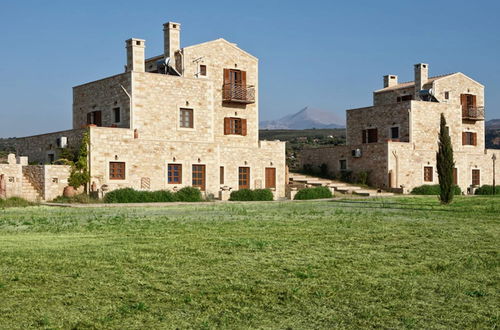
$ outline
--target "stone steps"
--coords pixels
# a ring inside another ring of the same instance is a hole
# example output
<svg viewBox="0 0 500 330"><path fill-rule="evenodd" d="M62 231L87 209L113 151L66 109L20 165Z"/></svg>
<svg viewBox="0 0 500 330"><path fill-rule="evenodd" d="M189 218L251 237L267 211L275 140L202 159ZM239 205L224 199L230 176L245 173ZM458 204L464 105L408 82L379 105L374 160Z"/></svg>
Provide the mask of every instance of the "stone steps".
<svg viewBox="0 0 500 330"><path fill-rule="evenodd" d="M40 201L41 197L39 193L29 180L24 176L23 176L21 193L21 197L29 201Z"/></svg>

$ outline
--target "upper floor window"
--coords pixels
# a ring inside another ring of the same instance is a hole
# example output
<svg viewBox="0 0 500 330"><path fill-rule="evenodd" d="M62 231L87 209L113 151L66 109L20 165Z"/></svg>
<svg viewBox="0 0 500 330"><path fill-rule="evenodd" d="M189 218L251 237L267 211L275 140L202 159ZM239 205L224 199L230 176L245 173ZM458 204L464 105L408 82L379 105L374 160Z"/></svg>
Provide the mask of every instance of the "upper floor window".
<svg viewBox="0 0 500 330"><path fill-rule="evenodd" d="M246 136L247 134L247 120L245 119L239 118L228 117L224 118L224 134L227 135L241 135Z"/></svg>
<svg viewBox="0 0 500 330"><path fill-rule="evenodd" d="M110 162L109 172L109 176L110 180L124 180L125 178L125 162Z"/></svg>
<svg viewBox="0 0 500 330"><path fill-rule="evenodd" d="M404 96L399 96L397 97L397 101L398 103L401 102L413 100L413 95L402 95Z"/></svg>
<svg viewBox="0 0 500 330"><path fill-rule="evenodd" d="M391 127L390 131L391 135L391 139L399 139L400 137L399 131L399 127L397 126L393 127Z"/></svg>
<svg viewBox="0 0 500 330"><path fill-rule="evenodd" d="M87 113L87 124L90 125L102 126L102 111L94 111Z"/></svg>
<svg viewBox="0 0 500 330"><path fill-rule="evenodd" d="M189 109L181 108L180 111L180 127L185 128L193 128L193 109Z"/></svg>
<svg viewBox="0 0 500 330"><path fill-rule="evenodd" d="M168 164L168 183L171 184L181 184L182 182L182 165L180 164Z"/></svg>
<svg viewBox="0 0 500 330"><path fill-rule="evenodd" d="M232 102L249 104L255 102L255 86L251 86L247 85L247 75L245 71L234 69L224 69L223 99L223 101L228 102Z"/></svg>
<svg viewBox="0 0 500 330"><path fill-rule="evenodd" d="M118 123L122 120L121 119L120 107L115 107L117 108L113 108L113 115L114 123Z"/></svg>
<svg viewBox="0 0 500 330"><path fill-rule="evenodd" d="M449 93L447 90L444 94L445 101L446 100L450 99L449 98Z"/></svg>
<svg viewBox="0 0 500 330"><path fill-rule="evenodd" d="M378 142L378 130L375 128L371 128L373 129L368 129L362 130L362 143L374 143Z"/></svg>
<svg viewBox="0 0 500 330"><path fill-rule="evenodd" d="M465 145L469 145L476 146L477 144L477 133L473 132L463 132L462 135L462 144Z"/></svg>
<svg viewBox="0 0 500 330"><path fill-rule="evenodd" d="M199 75L202 76L207 76L207 66L205 65L200 65L199 71Z"/></svg>

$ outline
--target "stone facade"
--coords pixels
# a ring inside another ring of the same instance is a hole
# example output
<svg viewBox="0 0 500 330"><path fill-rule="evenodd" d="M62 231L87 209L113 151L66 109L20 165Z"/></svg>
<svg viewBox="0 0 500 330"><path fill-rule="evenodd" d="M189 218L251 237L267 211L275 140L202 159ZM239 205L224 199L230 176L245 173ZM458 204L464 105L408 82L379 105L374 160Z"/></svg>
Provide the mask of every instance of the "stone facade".
<svg viewBox="0 0 500 330"><path fill-rule="evenodd" d="M465 193L473 186L472 173L479 174L479 184L493 184L493 155L500 159L500 151L485 149L484 118L484 86L461 73L457 73L436 77L427 78L428 64L417 64L415 68L417 87L414 82L397 84L397 76L391 75L384 77L384 88L374 92L374 106L365 108L347 110L347 123L346 127L347 145L327 148L305 150L301 158L301 164L319 168L324 163L331 174L341 175L340 163L346 164L345 171L351 171L355 174L361 172L369 172L369 183L380 188L397 191L408 192L413 188L425 184L437 184L436 155L441 112L445 115L453 146L456 165L456 182ZM497 161L495 170L496 182L500 182L500 169ZM465 96L470 94L471 105L464 104ZM426 167L431 168L432 175L423 176ZM369 130L377 131L372 136L372 142L368 139ZM474 136L473 140L468 141L466 136Z"/></svg>
<svg viewBox="0 0 500 330"><path fill-rule="evenodd" d="M85 128L89 130L89 163L91 186L103 191L126 187L145 190L176 189L194 184L193 165L205 165L204 191L217 197L223 189L236 190L247 186L252 189L266 187L266 173L275 171L275 176L267 175L269 185L277 198L285 197L285 143L277 141L258 141L258 59L223 38L187 47L180 48L180 24L169 22L164 25L164 54L145 59L146 42L141 39L132 38L126 41L127 60L125 72L114 76L73 87L73 130L17 139L18 154L29 156L31 161L41 164L46 164L58 159L59 152L54 142L62 135L67 138L69 148L78 148ZM182 165L181 178L171 182L168 177L168 164ZM116 177L111 166L118 166L125 171ZM240 177L240 167L251 173ZM242 178L246 178L244 186L240 185Z"/></svg>

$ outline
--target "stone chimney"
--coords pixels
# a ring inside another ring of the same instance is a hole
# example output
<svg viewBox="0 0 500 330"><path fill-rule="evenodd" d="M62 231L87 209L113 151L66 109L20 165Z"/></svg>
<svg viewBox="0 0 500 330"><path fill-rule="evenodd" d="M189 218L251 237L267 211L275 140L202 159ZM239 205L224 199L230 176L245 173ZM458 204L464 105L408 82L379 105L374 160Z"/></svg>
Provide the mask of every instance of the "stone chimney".
<svg viewBox="0 0 500 330"><path fill-rule="evenodd" d="M398 76L396 75L386 75L383 77L384 81L384 85L383 87L385 88L394 86L398 84Z"/></svg>
<svg viewBox="0 0 500 330"><path fill-rule="evenodd" d="M180 50L180 24L173 22L168 22L164 24L164 53L165 57L170 57L170 66L176 68L175 61L175 52Z"/></svg>
<svg viewBox="0 0 500 330"><path fill-rule="evenodd" d="M130 71L139 72L145 72L145 40L133 38L126 40L127 57L127 61L126 72L132 72Z"/></svg>
<svg viewBox="0 0 500 330"><path fill-rule="evenodd" d="M428 80L428 64L422 63L418 64L414 64L415 80L414 78L415 85L415 98L416 100L420 100L420 92L423 88L424 84L426 84Z"/></svg>

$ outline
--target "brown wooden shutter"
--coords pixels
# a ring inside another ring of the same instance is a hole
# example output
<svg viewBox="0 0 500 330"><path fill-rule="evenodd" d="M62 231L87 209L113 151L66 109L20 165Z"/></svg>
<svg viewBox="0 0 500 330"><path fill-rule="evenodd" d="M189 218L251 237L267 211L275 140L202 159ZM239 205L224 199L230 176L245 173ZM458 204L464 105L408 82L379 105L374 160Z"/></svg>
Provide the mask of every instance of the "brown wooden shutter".
<svg viewBox="0 0 500 330"><path fill-rule="evenodd" d="M378 129L374 129L373 137L374 141L374 142L378 142Z"/></svg>
<svg viewBox="0 0 500 330"><path fill-rule="evenodd" d="M363 144L367 143L367 137L366 130L362 130L362 142Z"/></svg>
<svg viewBox="0 0 500 330"><path fill-rule="evenodd" d="M246 86L246 71L241 71L241 82L242 86Z"/></svg>
<svg viewBox="0 0 500 330"><path fill-rule="evenodd" d="M102 111L95 111L94 114L94 120L96 125L98 126L102 126Z"/></svg>
<svg viewBox="0 0 500 330"><path fill-rule="evenodd" d="M472 145L477 146L477 133L471 133L472 137Z"/></svg>
<svg viewBox="0 0 500 330"><path fill-rule="evenodd" d="M472 101L474 102L472 102L474 110L475 109L477 105L476 101L477 103L477 97L476 95L472 95Z"/></svg>
<svg viewBox="0 0 500 330"><path fill-rule="evenodd" d="M467 137L466 132L462 132L462 145L466 145L467 141Z"/></svg>
<svg viewBox="0 0 500 330"><path fill-rule="evenodd" d="M226 135L230 134L230 123L231 119L229 117L225 117L227 118L224 118L224 134Z"/></svg>
<svg viewBox="0 0 500 330"><path fill-rule="evenodd" d="M91 116L93 115L91 113L87 113L87 125L88 125L92 124L91 120L92 120Z"/></svg>
<svg viewBox="0 0 500 330"><path fill-rule="evenodd" d="M461 94L460 96L462 108L462 115L463 117L467 117L467 94Z"/></svg>
<svg viewBox="0 0 500 330"><path fill-rule="evenodd" d="M224 84L229 84L230 82L230 70L228 69L223 69L224 71Z"/></svg>
<svg viewBox="0 0 500 330"><path fill-rule="evenodd" d="M241 123L242 129L241 127L242 133L242 135L245 136L247 135L247 120L245 119L241 119Z"/></svg>

